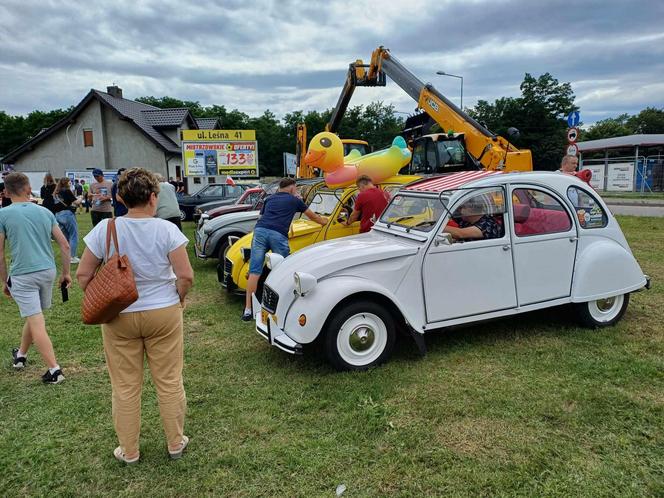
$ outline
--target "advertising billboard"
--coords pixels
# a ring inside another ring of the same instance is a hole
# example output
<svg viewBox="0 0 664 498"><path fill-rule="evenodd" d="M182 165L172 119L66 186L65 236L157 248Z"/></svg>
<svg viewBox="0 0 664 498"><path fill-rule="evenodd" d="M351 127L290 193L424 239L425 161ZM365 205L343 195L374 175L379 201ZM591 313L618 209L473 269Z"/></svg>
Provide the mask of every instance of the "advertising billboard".
<svg viewBox="0 0 664 498"><path fill-rule="evenodd" d="M182 130L182 151L185 176L195 177L228 175L234 178L259 177L257 147L254 130Z"/></svg>

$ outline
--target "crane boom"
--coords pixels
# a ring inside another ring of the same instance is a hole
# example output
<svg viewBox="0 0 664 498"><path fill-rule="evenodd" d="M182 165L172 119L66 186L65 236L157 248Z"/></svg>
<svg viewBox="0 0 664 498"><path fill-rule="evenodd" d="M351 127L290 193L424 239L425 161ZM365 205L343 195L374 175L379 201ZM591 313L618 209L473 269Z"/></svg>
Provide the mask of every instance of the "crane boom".
<svg viewBox="0 0 664 498"><path fill-rule="evenodd" d="M532 158L529 150L519 150L504 138L493 133L470 116L443 95L430 84L425 84L385 48L381 46L372 52L371 63L366 65L360 60L351 63L343 89L336 106L326 127L328 131L336 132L356 86L386 86L386 75L418 103L418 108L424 111L439 124L443 131L451 131L464 134L467 152L486 169L532 170Z"/></svg>

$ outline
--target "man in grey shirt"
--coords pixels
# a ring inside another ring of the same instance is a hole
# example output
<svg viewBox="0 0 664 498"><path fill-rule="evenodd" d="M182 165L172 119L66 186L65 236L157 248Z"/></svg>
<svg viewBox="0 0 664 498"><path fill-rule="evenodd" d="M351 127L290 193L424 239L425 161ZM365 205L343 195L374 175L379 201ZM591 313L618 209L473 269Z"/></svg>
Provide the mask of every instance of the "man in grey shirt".
<svg viewBox="0 0 664 498"><path fill-rule="evenodd" d="M160 183L160 191L158 197L158 202L156 216L171 222L177 226L182 231L180 216L180 210L179 205L174 187L169 183L165 181L163 177L159 175Z"/></svg>

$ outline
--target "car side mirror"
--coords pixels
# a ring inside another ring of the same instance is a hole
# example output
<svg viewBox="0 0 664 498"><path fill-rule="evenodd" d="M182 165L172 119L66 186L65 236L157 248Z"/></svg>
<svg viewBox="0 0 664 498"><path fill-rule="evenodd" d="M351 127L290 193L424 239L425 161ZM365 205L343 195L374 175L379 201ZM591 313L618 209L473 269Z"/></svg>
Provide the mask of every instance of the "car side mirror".
<svg viewBox="0 0 664 498"><path fill-rule="evenodd" d="M437 234L434 240L434 246L439 247L437 246L444 245L452 245L453 241L453 238L451 234L447 232L442 232L438 234Z"/></svg>

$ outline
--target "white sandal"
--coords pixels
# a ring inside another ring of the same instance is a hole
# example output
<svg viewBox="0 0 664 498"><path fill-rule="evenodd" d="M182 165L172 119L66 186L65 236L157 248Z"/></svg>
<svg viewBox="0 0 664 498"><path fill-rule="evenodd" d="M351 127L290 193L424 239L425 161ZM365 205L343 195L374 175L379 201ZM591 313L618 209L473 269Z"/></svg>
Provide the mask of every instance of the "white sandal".
<svg viewBox="0 0 664 498"><path fill-rule="evenodd" d="M128 465L134 464L138 462L140 457L140 454L135 457L136 458L128 459L120 446L113 451L113 453L114 457L119 461L124 463Z"/></svg>
<svg viewBox="0 0 664 498"><path fill-rule="evenodd" d="M183 453L186 448L187 447L189 442L189 438L185 435L183 435L180 449L174 452L168 449L169 457L174 460L179 459L183 456Z"/></svg>

